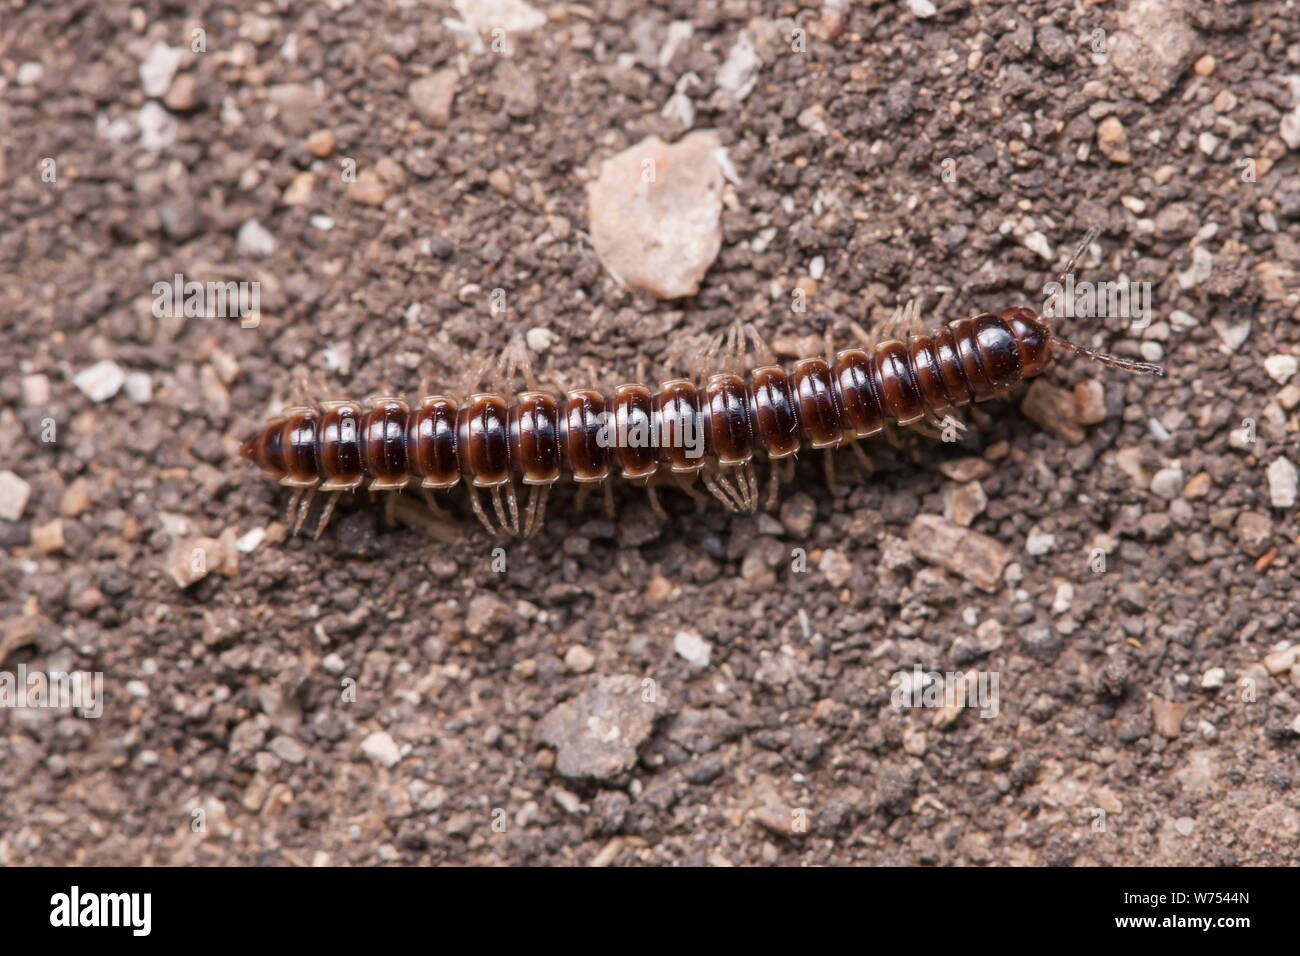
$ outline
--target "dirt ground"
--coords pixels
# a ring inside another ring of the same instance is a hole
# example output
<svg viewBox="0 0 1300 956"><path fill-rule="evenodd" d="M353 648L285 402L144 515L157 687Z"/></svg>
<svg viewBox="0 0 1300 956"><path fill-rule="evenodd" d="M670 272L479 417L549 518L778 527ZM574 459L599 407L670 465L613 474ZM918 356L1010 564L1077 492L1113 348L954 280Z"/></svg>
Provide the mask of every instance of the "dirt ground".
<svg viewBox="0 0 1300 956"><path fill-rule="evenodd" d="M1295 652L1300 521L1286 494L1298 453L1299 190L1300 21L1284 3L1164 3L1154 34L1138 0L1098 3L550 3L532 28L465 30L451 0L7 3L0 33L0 235L7 351L0 386L1 505L19 513L0 521L0 670L103 672L103 716L46 708L0 708L0 864L1279 864L1300 862L1300 659ZM303 371L329 392L362 397L387 387L416 398L422 362L444 382L533 328L539 371L611 386L742 317L754 319L787 358L917 298L928 323L1040 301L1042 286L1090 225L1103 229L1082 278L1151 282L1152 324L1062 319L1075 341L1168 366L1167 379L1132 376L1069 356L1050 368L1043 389L969 410L961 442L872 442L870 479L844 451L829 486L818 455L804 455L776 513L747 517L668 493L669 521L657 520L639 489L619 486L615 519L563 489L540 536L522 545L487 538L461 496L433 526L411 497L392 526L360 495L317 540L284 537L286 496L236 454ZM671 143L685 132L681 112L663 108L678 90L691 101L693 129L717 129L737 177L725 187L722 248L695 297L664 302L618 285L588 240L587 186L603 160L653 134ZM186 278L260 282L260 320L154 317L154 283ZM997 677L998 711L892 706L899 679L916 668ZM422 77L452 78L452 101L417 103L409 87ZM734 89L743 56L742 32L755 48L753 88ZM958 561L942 552L959 520Z"/></svg>

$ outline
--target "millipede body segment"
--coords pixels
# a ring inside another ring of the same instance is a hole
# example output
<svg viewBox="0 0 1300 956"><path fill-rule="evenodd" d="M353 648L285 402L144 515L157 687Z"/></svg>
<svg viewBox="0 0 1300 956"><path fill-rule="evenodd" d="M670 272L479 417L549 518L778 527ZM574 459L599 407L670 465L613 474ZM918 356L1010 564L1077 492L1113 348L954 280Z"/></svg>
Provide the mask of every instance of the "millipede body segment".
<svg viewBox="0 0 1300 956"><path fill-rule="evenodd" d="M373 490L445 490L465 481L477 516L496 533L479 499L479 489L487 489L501 529L521 533L515 478L530 489L522 534L531 534L540 524L548 487L566 477L581 484L605 482L611 475L646 482L657 509L653 483L666 481L689 490L697 478L731 510L754 510L758 495L751 464L757 455L769 459L774 501L780 462L804 448L831 449L877 434L890 425L936 424L944 411L1004 394L1048 367L1053 343L1111 365L1159 375L1163 369L1095 353L1054 337L1044 317L1024 306L959 320L933 331L799 361L788 370L771 360L743 373L744 337L753 336L756 356L771 354L751 326L731 328L730 360L701 376L703 383L681 379L665 380L657 391L640 384L621 385L611 396L589 388L569 389L563 396L535 388L516 394L480 391L461 401L440 394L422 398L416 407L392 397L291 406L240 448L268 476L296 489L289 516L296 531L316 491L338 493L366 486ZM316 533L326 524L336 496L331 498ZM714 362L720 338L703 361Z"/></svg>

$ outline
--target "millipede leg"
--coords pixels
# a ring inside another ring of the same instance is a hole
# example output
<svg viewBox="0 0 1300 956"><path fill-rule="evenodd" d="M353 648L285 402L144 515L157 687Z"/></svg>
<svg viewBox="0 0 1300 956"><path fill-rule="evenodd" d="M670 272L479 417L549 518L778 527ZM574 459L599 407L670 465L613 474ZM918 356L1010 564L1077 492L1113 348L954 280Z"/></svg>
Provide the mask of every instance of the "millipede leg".
<svg viewBox="0 0 1300 956"><path fill-rule="evenodd" d="M475 392L495 360L489 357L482 362L477 368L469 372L458 384L458 390L462 396L467 396Z"/></svg>
<svg viewBox="0 0 1300 956"><path fill-rule="evenodd" d="M550 490L549 484L541 486L534 486L530 491L529 509L530 515L525 532L525 537L530 537L539 530L544 520L545 510Z"/></svg>
<svg viewBox="0 0 1300 956"><path fill-rule="evenodd" d="M758 511L759 493L757 479L755 470L752 462L747 462L744 467L744 475L749 487L750 505L750 511Z"/></svg>
<svg viewBox="0 0 1300 956"><path fill-rule="evenodd" d="M827 449L824 454L823 459L825 476L828 488L833 492L836 486L836 472L834 462L834 449Z"/></svg>
<svg viewBox="0 0 1300 956"><path fill-rule="evenodd" d="M653 483L647 483L646 488L650 505L654 514L662 520L667 520L667 514L660 501Z"/></svg>
<svg viewBox="0 0 1300 956"><path fill-rule="evenodd" d="M582 511L585 505L589 489L589 483L583 483L579 485L577 494L574 501L574 510L578 512Z"/></svg>
<svg viewBox="0 0 1300 956"><path fill-rule="evenodd" d="M697 359L693 361L690 369L689 376L692 380L698 380L706 370L713 368L718 352L722 346L725 333L719 333L711 339L703 352Z"/></svg>
<svg viewBox="0 0 1300 956"><path fill-rule="evenodd" d="M421 496L430 511L437 517L446 517L448 513L437 501L433 490L429 488L421 488Z"/></svg>
<svg viewBox="0 0 1300 956"><path fill-rule="evenodd" d="M292 529L292 533L296 535L304 522L308 514L316 493L316 487L314 486L307 490L307 492L299 506L297 517L294 522Z"/></svg>
<svg viewBox="0 0 1300 956"><path fill-rule="evenodd" d="M753 322L747 322L744 327L754 350L755 362L760 366L776 364L776 356L767 341L758 330Z"/></svg>
<svg viewBox="0 0 1300 956"><path fill-rule="evenodd" d="M323 531L328 524L331 518L341 492L334 492L329 495L313 536L313 540L319 539Z"/></svg>
<svg viewBox="0 0 1300 956"><path fill-rule="evenodd" d="M290 499L286 513L286 525L293 531L295 514L303 493L303 488L296 486Z"/></svg>
<svg viewBox="0 0 1300 956"><path fill-rule="evenodd" d="M513 480L506 485L506 499L510 516L510 526L513 534L517 536L520 534L520 530L519 511L515 486Z"/></svg>
<svg viewBox="0 0 1300 956"><path fill-rule="evenodd" d="M849 326L850 331L856 340L869 352L874 352L877 342L876 337L863 328L860 324L855 321L850 321Z"/></svg>
<svg viewBox="0 0 1300 956"><path fill-rule="evenodd" d="M389 492L385 497L384 506L384 521L386 527L394 527L396 524L395 511L398 498L400 491Z"/></svg>
<svg viewBox="0 0 1300 956"><path fill-rule="evenodd" d="M725 366L725 370L739 375L743 370L743 357L741 353L740 336L740 321L735 321L730 326L727 333L727 340Z"/></svg>
<svg viewBox="0 0 1300 956"><path fill-rule="evenodd" d="M525 509L523 529L523 537L527 538L532 535L540 496L539 487L530 485Z"/></svg>
<svg viewBox="0 0 1300 956"><path fill-rule="evenodd" d="M472 506L475 514L490 534L494 537L499 536L499 532L492 524L485 512L479 498L478 489L470 484L467 489L469 493Z"/></svg>
<svg viewBox="0 0 1300 956"><path fill-rule="evenodd" d="M496 486L488 493L491 500L495 514L500 526L501 533L505 534L509 526L503 504L500 490L500 486Z"/></svg>
<svg viewBox="0 0 1300 956"><path fill-rule="evenodd" d="M767 498L766 510L775 512L778 501L780 485L780 472L777 462L772 462L770 467L769 482L769 490Z"/></svg>
<svg viewBox="0 0 1300 956"><path fill-rule="evenodd" d="M608 478L601 482L604 490L604 498L605 508L607 516L610 520L614 520L616 516L612 483Z"/></svg>
<svg viewBox="0 0 1300 956"><path fill-rule="evenodd" d="M731 511L744 510L737 492L731 487L730 482L722 475L710 467L701 472L706 488Z"/></svg>
<svg viewBox="0 0 1300 956"><path fill-rule="evenodd" d="M859 444L855 440L850 446L863 470L866 477L869 478L874 474L874 468L869 457Z"/></svg>
<svg viewBox="0 0 1300 956"><path fill-rule="evenodd" d="M795 476L795 456L780 459L781 475L781 479L782 483L792 483Z"/></svg>
<svg viewBox="0 0 1300 956"><path fill-rule="evenodd" d="M824 332L824 336L825 360L828 366L835 367L835 351L832 334L832 330L829 323Z"/></svg>
<svg viewBox="0 0 1300 956"><path fill-rule="evenodd" d="M707 502L707 498L699 492L695 485L696 474L683 475L685 474L672 474L665 479L693 500L699 502Z"/></svg>

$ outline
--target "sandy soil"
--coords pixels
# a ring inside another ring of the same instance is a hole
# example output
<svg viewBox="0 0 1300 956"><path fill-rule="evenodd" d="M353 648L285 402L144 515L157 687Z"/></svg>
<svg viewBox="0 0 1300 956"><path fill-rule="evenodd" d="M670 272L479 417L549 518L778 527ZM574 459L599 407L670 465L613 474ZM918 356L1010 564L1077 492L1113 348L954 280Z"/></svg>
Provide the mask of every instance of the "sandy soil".
<svg viewBox="0 0 1300 956"><path fill-rule="evenodd" d="M1298 464L1296 404L1300 183L1296 153L1300 23L1284 3L1190 4L1098 3L811 3L556 3L498 52L445 23L463 15L444 0L143 4L7 3L0 49L0 236L6 339L0 414L5 520L0 519L0 671L102 671L103 716L29 707L0 709L0 863L1237 864L1298 862L1296 586L1300 530L1280 458ZM1043 390L969 411L962 442L874 442L870 478L843 452L830 488L817 455L805 455L777 513L741 517L673 495L661 522L635 487L618 488L615 519L562 490L540 537L497 554L463 502L431 527L412 497L393 528L362 495L316 540L283 537L286 496L237 457L237 448L304 373L329 393L417 392L422 362L448 383L517 334L541 327L539 371L610 386L697 345L738 315L755 320L789 357L917 298L929 323L1039 300L1042 284L1090 225L1103 229L1084 278L1151 282L1152 324L1063 319L1075 340L1168 366L1165 380L1127 376L1075 358L1052 366ZM682 137L681 113L662 113L677 88L688 95L695 129L717 129L738 177L724 189L722 249L694 298L664 302L617 285L588 241L587 185L605 159L648 136ZM174 276L260 282L261 322L154 317L152 287ZM892 707L898 674L915 667L998 677L998 712ZM962 562L942 568L927 515L969 522ZM745 96L721 81L744 32L758 64ZM411 97L412 82L442 75L454 90L449 107Z"/></svg>

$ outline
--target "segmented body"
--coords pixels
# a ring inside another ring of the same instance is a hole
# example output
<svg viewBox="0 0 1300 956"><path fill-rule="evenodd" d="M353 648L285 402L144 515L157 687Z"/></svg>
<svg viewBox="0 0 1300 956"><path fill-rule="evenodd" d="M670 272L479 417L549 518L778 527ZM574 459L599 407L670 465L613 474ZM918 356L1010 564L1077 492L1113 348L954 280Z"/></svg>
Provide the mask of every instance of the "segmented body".
<svg viewBox="0 0 1300 956"><path fill-rule="evenodd" d="M789 372L774 364L753 369L747 377L731 372L710 374L702 386L680 378L665 382L657 392L642 384L623 385L608 397L593 389L572 389L563 398L540 390L512 396L480 392L461 402L445 396L425 396L415 409L399 398L333 402L288 408L245 445L242 452L269 476L288 486L334 492L366 486L374 490L449 489L464 480L476 488L496 488L519 478L525 485L548 486L567 476L578 483L600 482L612 475L645 480L663 471L688 478L707 468L736 468L760 454L774 461L794 455L803 447L826 449L878 433L888 424L909 425L926 415L1003 394L1047 366L1051 336L1030 308L1018 308L956 321L929 334L882 342L871 351L855 348L838 352L831 363L819 358L800 359ZM640 442L609 437L643 435Z"/></svg>

